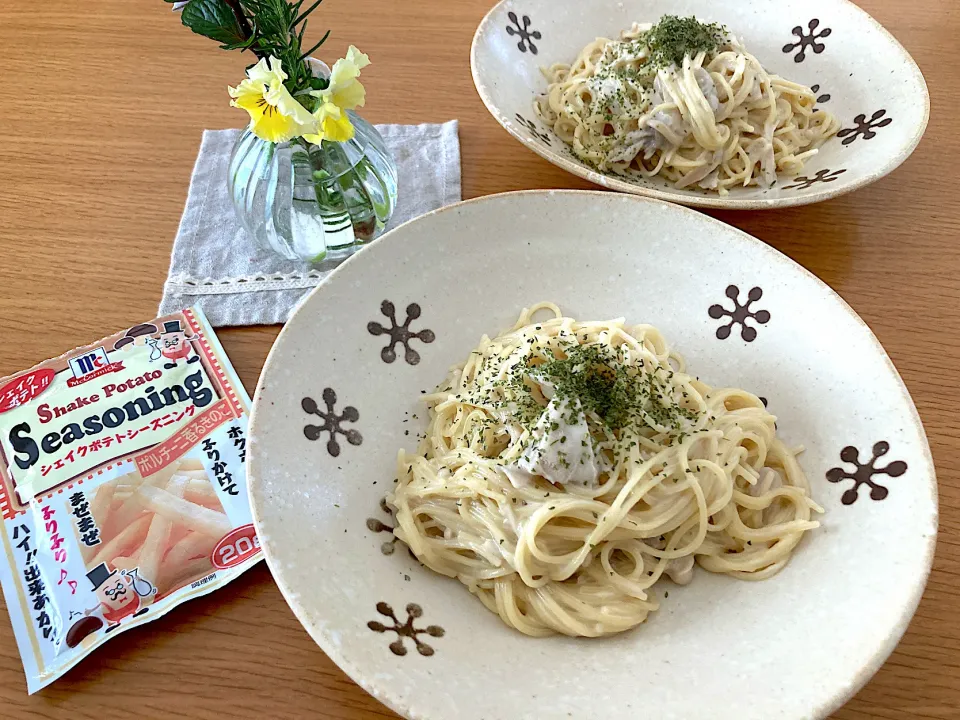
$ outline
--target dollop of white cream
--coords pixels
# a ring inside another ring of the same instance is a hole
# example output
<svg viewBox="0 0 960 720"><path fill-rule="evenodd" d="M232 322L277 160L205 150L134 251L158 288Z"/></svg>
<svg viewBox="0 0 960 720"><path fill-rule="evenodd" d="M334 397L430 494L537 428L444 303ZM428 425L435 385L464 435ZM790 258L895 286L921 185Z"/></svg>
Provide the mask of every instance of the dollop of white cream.
<svg viewBox="0 0 960 720"><path fill-rule="evenodd" d="M513 485L518 488L529 486L537 475L556 485L576 485L595 488L599 480L598 465L586 417L578 399L552 397L531 432L532 440L516 463L500 467Z"/></svg>

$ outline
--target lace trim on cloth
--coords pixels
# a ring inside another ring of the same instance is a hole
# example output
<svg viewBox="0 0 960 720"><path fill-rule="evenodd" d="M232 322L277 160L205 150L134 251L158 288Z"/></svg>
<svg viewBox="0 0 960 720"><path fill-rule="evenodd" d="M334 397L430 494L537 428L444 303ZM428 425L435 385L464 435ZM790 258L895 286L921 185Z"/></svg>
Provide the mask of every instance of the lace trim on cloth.
<svg viewBox="0 0 960 720"><path fill-rule="evenodd" d="M287 273L283 274L271 273L220 278L206 278L200 279L187 276L178 276L169 278L164 285L164 294L181 295L219 295L254 292L293 289L302 289L314 287L330 273L316 270L310 270L303 272Z"/></svg>

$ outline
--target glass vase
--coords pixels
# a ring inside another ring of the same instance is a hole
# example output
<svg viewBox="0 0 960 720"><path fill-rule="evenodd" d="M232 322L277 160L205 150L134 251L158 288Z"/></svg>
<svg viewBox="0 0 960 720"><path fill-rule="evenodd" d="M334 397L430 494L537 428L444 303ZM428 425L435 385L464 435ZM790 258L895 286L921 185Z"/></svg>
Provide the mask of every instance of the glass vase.
<svg viewBox="0 0 960 720"><path fill-rule="evenodd" d="M238 218L259 244L288 259L334 266L382 233L395 208L397 193L397 175L396 166L379 132L355 113L348 111L356 132L354 138L345 142L324 141L318 146L299 138L285 143L269 143L245 129L235 145L229 166L228 187Z"/></svg>

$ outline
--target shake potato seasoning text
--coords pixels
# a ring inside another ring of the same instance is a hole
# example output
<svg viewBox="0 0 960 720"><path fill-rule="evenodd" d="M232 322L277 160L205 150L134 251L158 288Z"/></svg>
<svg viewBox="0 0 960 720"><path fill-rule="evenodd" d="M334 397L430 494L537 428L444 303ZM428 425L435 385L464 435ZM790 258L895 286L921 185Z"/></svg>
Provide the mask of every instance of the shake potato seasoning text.
<svg viewBox="0 0 960 720"><path fill-rule="evenodd" d="M156 618L187 599L209 593L235 578L262 558L248 503L244 468L249 400L214 334L199 309L190 309L143 324L0 381L0 511L5 562L0 562L0 579L27 676L31 694L53 681L112 636Z"/></svg>

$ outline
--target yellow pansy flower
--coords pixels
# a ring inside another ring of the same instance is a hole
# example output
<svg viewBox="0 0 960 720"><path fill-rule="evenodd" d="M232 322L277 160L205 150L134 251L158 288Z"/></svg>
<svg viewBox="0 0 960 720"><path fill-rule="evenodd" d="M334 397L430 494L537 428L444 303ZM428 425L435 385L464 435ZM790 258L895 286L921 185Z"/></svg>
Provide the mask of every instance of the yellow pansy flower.
<svg viewBox="0 0 960 720"><path fill-rule="evenodd" d="M304 134L304 138L309 142L319 144L324 140L336 142L344 142L353 138L355 133L353 125L345 111L332 102L324 100L314 114L319 130L316 134Z"/></svg>
<svg viewBox="0 0 960 720"><path fill-rule="evenodd" d="M283 85L288 76L283 70L280 60L272 56L268 59L264 58L247 71L247 79L243 80L237 88L227 88L232 99L231 106L244 108L251 116L250 130L261 139L275 143L284 142L309 132L316 132L317 121L290 93Z"/></svg>
<svg viewBox="0 0 960 720"><path fill-rule="evenodd" d="M351 45L345 57L336 61L330 73L329 86L323 90L314 90L309 93L320 101L314 113L318 128L315 134L304 134L304 138L311 143L318 144L324 140L342 142L352 139L355 131L346 111L365 105L365 91L358 78L362 69L370 64L368 56L360 52L356 47Z"/></svg>
<svg viewBox="0 0 960 720"><path fill-rule="evenodd" d="M322 92L329 95L333 103L342 109L350 110L365 104L365 91L361 83L357 80L363 68L367 67L370 63L368 56L360 52L355 46L351 45L348 49L346 57L336 61L331 72L330 81L330 86Z"/></svg>

